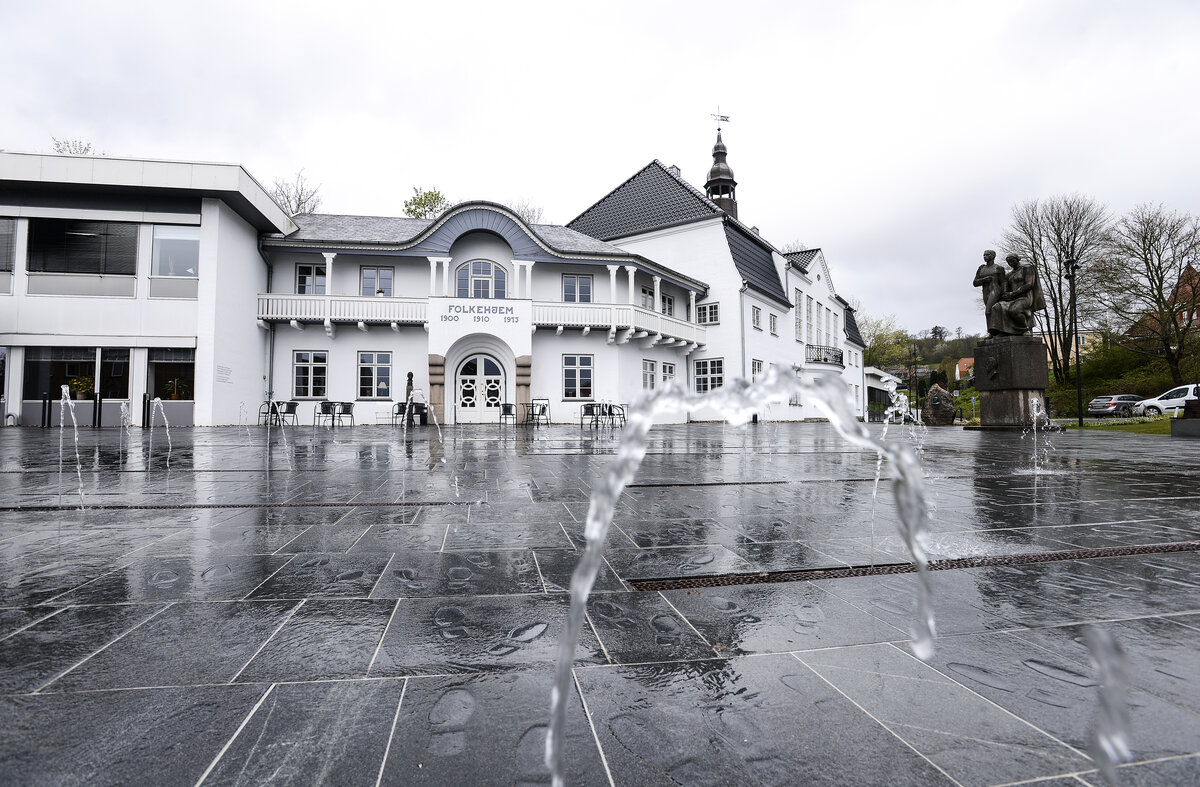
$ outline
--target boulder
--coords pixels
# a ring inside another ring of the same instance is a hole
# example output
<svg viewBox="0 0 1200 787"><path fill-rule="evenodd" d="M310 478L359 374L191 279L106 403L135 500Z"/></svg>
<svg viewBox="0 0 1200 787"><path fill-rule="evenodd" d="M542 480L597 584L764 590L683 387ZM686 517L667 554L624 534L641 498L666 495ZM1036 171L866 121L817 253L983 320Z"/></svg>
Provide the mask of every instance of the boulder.
<svg viewBox="0 0 1200 787"><path fill-rule="evenodd" d="M929 426L948 426L953 425L956 411L955 399L951 393L936 383L929 390L926 396L922 421Z"/></svg>

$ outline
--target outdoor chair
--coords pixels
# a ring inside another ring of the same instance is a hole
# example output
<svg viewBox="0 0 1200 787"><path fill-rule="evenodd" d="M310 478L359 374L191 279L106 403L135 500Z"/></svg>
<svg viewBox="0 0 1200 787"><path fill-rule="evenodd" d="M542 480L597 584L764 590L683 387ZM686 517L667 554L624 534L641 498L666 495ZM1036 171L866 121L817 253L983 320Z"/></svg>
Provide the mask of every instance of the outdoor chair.
<svg viewBox="0 0 1200 787"><path fill-rule="evenodd" d="M584 428L584 422L588 421L591 428L598 428L602 412L602 406L598 403L585 403L581 406L580 415L580 429Z"/></svg>
<svg viewBox="0 0 1200 787"><path fill-rule="evenodd" d="M609 424L614 427L618 426L623 427L626 425L626 409L624 405L614 404L607 404Z"/></svg>
<svg viewBox="0 0 1200 787"><path fill-rule="evenodd" d="M314 426L327 422L330 426L334 426L334 421L336 414L336 403L329 401L320 401L314 409Z"/></svg>
<svg viewBox="0 0 1200 787"><path fill-rule="evenodd" d="M348 419L351 426L355 425L354 416L354 402L336 402L335 415L337 424L342 425L344 420Z"/></svg>
<svg viewBox="0 0 1200 787"><path fill-rule="evenodd" d="M516 405L511 403L503 403L500 405L499 424L502 425L506 419L510 420L513 425L516 426L517 412Z"/></svg>
<svg viewBox="0 0 1200 787"><path fill-rule="evenodd" d="M550 404L548 399L533 399L531 403L530 420L535 427L542 423L548 427L551 423Z"/></svg>
<svg viewBox="0 0 1200 787"><path fill-rule="evenodd" d="M286 402L277 402L276 405L279 422L285 424L290 424L294 426L297 424L298 410L299 403L296 401L288 401Z"/></svg>

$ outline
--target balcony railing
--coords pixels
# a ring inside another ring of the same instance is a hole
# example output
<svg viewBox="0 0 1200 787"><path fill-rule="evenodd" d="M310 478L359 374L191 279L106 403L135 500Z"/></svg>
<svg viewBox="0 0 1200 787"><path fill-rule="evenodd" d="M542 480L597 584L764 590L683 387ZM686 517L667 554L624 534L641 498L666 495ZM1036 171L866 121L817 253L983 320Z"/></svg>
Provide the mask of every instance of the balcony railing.
<svg viewBox="0 0 1200 787"><path fill-rule="evenodd" d="M421 324L427 321L428 301L425 297L372 297L266 293L258 295L258 319L267 322L291 322L322 323L326 320L336 323L386 324L391 323ZM537 301L532 303L534 326L546 327L609 329L644 331L651 336L657 335L702 344L706 341L705 327L632 304L572 303Z"/></svg>
<svg viewBox="0 0 1200 787"><path fill-rule="evenodd" d="M546 327L587 327L608 329L614 327L621 329L632 328L636 331L645 331L650 335L659 335L703 344L707 341L705 327L642 307L629 304L543 302L533 303L533 320L536 325Z"/></svg>
<svg viewBox="0 0 1200 787"><path fill-rule="evenodd" d="M819 363L840 366L844 367L843 358L843 351L838 348L816 345L806 345L806 361L810 363Z"/></svg>
<svg viewBox="0 0 1200 787"><path fill-rule="evenodd" d="M323 322L327 319L339 323L425 323L427 318L427 298L417 298L277 294L258 294L258 319L270 322L288 321L311 322Z"/></svg>

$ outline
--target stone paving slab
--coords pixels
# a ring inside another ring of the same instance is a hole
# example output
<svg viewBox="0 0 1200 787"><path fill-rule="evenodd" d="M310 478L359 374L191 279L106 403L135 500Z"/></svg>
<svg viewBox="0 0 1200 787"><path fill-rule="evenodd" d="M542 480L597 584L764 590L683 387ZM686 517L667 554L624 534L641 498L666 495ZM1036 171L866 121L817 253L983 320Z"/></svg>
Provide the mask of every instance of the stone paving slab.
<svg viewBox="0 0 1200 787"><path fill-rule="evenodd" d="M553 659L569 603L564 591L583 548L588 495L617 449L614 439L568 427L512 431L483 426L409 432L369 427L289 430L287 445L261 428L173 430L169 465L162 431L124 441L116 430L80 431L85 511L72 465L59 477L56 433L34 429L0 429L0 784L164 783L545 783L542 761ZM917 578L902 574L761 584L763 573L906 563L886 466L876 485L876 457L843 444L825 424L763 424L753 427L694 424L654 428L643 470L622 495L579 645L568 712L568 784L1102 784L1087 751L1099 704L1095 677L1082 637L1087 624L1106 627L1127 654L1134 762L1120 769L1122 784L1180 784L1200 781L1200 554L1193 551L983 566L931 572L939 645L927 664L908 649ZM1023 561L1066 550L1148 548L1200 539L1200 456L1181 454L1164 470L1167 437L1058 434L1035 475L1029 437L932 429L923 444L931 507L929 550L938 559L1020 556ZM757 583L654 592L634 590L630 580L735 576Z"/></svg>

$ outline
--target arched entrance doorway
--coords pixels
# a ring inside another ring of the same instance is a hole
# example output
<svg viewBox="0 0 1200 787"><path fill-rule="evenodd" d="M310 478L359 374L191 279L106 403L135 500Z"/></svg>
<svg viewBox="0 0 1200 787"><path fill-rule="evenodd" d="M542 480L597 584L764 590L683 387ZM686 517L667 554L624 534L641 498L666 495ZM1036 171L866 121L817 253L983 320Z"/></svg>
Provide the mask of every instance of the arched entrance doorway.
<svg viewBox="0 0 1200 787"><path fill-rule="evenodd" d="M497 360L487 354L477 353L469 356L459 364L455 374L455 418L457 423L486 423L498 421L500 406L504 399L506 389L503 368Z"/></svg>

